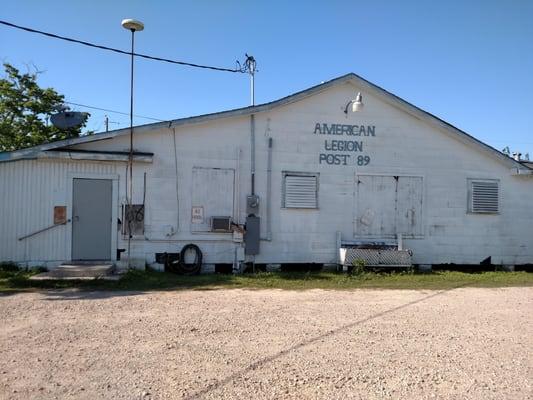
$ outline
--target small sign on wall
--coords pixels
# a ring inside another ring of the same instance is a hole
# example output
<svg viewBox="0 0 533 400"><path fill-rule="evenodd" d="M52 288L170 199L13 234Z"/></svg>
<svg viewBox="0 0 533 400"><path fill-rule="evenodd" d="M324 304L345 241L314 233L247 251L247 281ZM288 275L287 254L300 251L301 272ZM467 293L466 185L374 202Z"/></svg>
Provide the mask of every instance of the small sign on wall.
<svg viewBox="0 0 533 400"><path fill-rule="evenodd" d="M203 224L204 222L204 210L202 206L193 206L192 209L192 216L191 223L194 224Z"/></svg>
<svg viewBox="0 0 533 400"><path fill-rule="evenodd" d="M54 223L55 225L60 224L65 224L67 220L66 217L66 206L54 206Z"/></svg>

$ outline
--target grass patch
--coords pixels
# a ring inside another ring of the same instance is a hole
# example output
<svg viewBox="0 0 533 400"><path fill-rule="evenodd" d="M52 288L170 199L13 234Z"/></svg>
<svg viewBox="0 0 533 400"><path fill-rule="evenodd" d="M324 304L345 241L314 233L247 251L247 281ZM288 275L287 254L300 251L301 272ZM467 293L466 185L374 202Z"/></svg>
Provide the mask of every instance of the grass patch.
<svg viewBox="0 0 533 400"><path fill-rule="evenodd" d="M533 274L524 272L493 272L467 273L452 271L441 271L427 274L405 273L365 273L358 275L350 275L332 272L284 272L248 274L239 275L211 274L191 276L184 276L152 271L130 271L117 281L94 280L90 281L71 280L67 281L32 281L28 278L37 272L25 271L10 271L0 270L0 291L4 292L41 289L59 289L76 288L84 290L115 290L138 291L175 290L193 289L204 290L224 288L277 289L296 290L319 289L346 290L362 288L387 289L448 289L456 287L490 287L533 286Z"/></svg>

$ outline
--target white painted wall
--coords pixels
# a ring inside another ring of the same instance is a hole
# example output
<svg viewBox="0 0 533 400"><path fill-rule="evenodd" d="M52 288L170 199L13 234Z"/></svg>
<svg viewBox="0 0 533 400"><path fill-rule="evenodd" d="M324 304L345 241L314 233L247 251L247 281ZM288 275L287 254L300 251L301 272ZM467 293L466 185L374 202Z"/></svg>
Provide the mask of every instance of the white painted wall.
<svg viewBox="0 0 533 400"><path fill-rule="evenodd" d="M256 263L305 262L330 263L337 261L336 232L341 231L343 240L354 240L356 211L355 190L356 174L421 177L423 182L422 234L403 242L413 250L413 259L416 264L457 263L478 263L490 255L495 264L514 264L533 263L533 178L525 176L513 176L508 166L475 146L466 144L447 132L398 108L393 102L363 90L365 107L362 112L345 115L342 110L359 89L351 83L344 83L303 100L256 115L256 191L261 199L262 237L266 236L266 201L272 201L272 242L261 241L261 254L256 257ZM143 202L143 174L147 173L145 228L145 236L134 238L132 246L134 256L153 262L156 252L177 252L186 243L197 243L203 251L205 263L232 263L236 246L230 234L192 231L191 216L193 185L192 176L194 167L230 169L235 171L234 219L243 224L246 216L246 197L250 192L250 117L244 116L170 128L165 127L135 136L135 150L154 153L153 164L136 164L134 168L134 203ZM64 197L67 175L64 171L76 165L119 174L119 203L125 200L125 163L93 163L54 163L56 170L40 169L42 161L19 161L0 165L0 176L4 185L2 219L8 218L10 226L18 229L1 228L0 259L26 260L50 260L68 257L68 251L58 243L69 235L69 228L61 227L55 233L33 239L31 245L15 244L13 232L25 232L46 223L56 188ZM282 209L282 171L293 171L319 173L319 210ZM467 182L469 178L496 179L500 180L501 212L497 215L467 214ZM326 139L363 140L364 154L372 158L367 166L326 165L318 163ZM376 125L376 136L365 138L314 134L315 123ZM80 149L109 150L129 150L128 135L75 146ZM268 137L273 138L272 198L266 199ZM30 223L24 210L37 207L39 222ZM126 248L126 241L118 235L118 248ZM40 184L53 178L51 186ZM39 204L41 196L48 200ZM214 192L212 201L220 195ZM221 198L221 204L229 201Z"/></svg>

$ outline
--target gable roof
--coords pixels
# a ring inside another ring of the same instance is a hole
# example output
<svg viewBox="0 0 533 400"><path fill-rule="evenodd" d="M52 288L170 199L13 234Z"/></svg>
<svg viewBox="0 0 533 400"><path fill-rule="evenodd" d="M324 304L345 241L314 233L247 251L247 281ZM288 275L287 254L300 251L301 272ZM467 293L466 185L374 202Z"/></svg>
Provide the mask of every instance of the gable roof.
<svg viewBox="0 0 533 400"><path fill-rule="evenodd" d="M166 127L170 128L184 125L201 123L219 119L254 114L272 110L277 107L293 103L326 90L331 87L350 82L381 99L385 102L393 105L412 115L437 127L466 144L472 145L496 159L518 170L531 170L527 166L506 155L432 114L419 108L397 96L353 73L350 73L312 87L277 100L262 104L213 113L135 126L133 131L138 134L147 132ZM85 143L109 139L130 133L129 127L117 130L53 142L15 151L0 153L0 162L11 161L22 159L35 158L39 152Z"/></svg>

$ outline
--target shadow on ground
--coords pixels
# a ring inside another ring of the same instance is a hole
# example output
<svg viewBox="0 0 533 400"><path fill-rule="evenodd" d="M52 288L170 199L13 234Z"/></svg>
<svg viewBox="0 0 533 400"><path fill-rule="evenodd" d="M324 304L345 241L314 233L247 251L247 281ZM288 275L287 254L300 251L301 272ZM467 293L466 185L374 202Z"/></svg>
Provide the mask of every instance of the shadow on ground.
<svg viewBox="0 0 533 400"><path fill-rule="evenodd" d="M496 272L468 273L445 271L426 274L388 272L384 273L369 272L355 275L335 272L265 272L236 275L230 274L206 274L187 276L149 270L147 271L130 271L119 280L111 281L101 279L89 280L32 280L28 279L35 273L26 271L0 271L0 294L5 296L26 291L40 291L54 299L88 299L136 295L152 291L166 291L197 290L206 291L224 289L241 289L254 290L265 289L298 290L320 289L327 290L380 289L444 290L462 286L479 287L533 286L533 274L525 272ZM92 292L103 292L97 294Z"/></svg>
<svg viewBox="0 0 533 400"><path fill-rule="evenodd" d="M146 294L144 291L124 291L102 290L95 290L64 289L66 290L50 290L43 293L47 296L45 300L50 301L80 300L103 300L116 297L131 296Z"/></svg>

